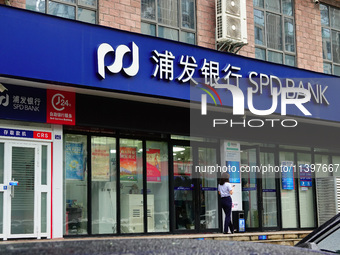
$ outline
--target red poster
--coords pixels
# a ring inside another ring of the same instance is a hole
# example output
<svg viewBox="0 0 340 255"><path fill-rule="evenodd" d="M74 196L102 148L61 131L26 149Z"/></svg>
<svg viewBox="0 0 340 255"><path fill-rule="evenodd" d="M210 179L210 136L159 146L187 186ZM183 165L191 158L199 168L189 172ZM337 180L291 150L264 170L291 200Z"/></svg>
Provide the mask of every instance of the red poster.
<svg viewBox="0 0 340 255"><path fill-rule="evenodd" d="M121 147L120 150L120 180L123 181L137 181L137 166L136 147Z"/></svg>
<svg viewBox="0 0 340 255"><path fill-rule="evenodd" d="M161 163L160 156L160 149L148 149L147 152L147 181L150 182L161 182L161 172L160 161Z"/></svg>
<svg viewBox="0 0 340 255"><path fill-rule="evenodd" d="M71 125L75 125L75 92L69 92L53 90L47 90L47 114L46 121L47 123L58 124Z"/></svg>

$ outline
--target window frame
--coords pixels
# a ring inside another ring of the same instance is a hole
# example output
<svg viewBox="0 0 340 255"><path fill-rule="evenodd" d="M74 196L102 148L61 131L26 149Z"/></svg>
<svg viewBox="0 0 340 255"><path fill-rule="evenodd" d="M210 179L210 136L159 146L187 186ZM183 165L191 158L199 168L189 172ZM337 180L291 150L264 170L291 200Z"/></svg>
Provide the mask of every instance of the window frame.
<svg viewBox="0 0 340 255"><path fill-rule="evenodd" d="M292 15L285 14L283 11L283 4L282 0L280 0L280 12L279 12L266 8L266 2L267 0L263 0L263 7L256 6L253 0L253 9L259 11L263 12L264 16L264 45L256 44L255 35L254 33L254 39L255 49L265 50L265 61L269 61L268 53L270 52L282 54L282 63L278 63L278 64L288 65L286 62L286 56L294 57L294 68L297 64L296 51L296 30L295 19L294 4L294 0L291 1L292 7ZM267 30L268 30L267 23L267 14L269 13L278 16L280 16L281 26L282 50L271 48L268 47L268 43L267 38L268 35ZM285 43L286 45L286 41L285 20L287 19L292 20L294 29L294 52L286 50ZM254 29L256 25L255 20L255 14L254 17ZM276 63L278 62L274 62L272 63Z"/></svg>
<svg viewBox="0 0 340 255"><path fill-rule="evenodd" d="M159 17L158 8L158 1L160 0L154 0L155 6L155 19L153 20L154 19L143 18L142 6L141 7L141 23L143 24L154 25L155 27L155 31L156 37L159 37L159 27L162 27L172 29L177 31L178 33L178 40L179 42L190 43L188 42L183 40L181 33L181 32L190 33L194 34L194 41L195 39L194 45L197 45L197 1L193 0L194 2L194 24L195 28L194 29L188 28L183 27L182 20L182 0L174 0L177 1L177 22L178 26L173 26L165 24L163 24L158 21ZM142 5L142 1L141 0L141 5Z"/></svg>
<svg viewBox="0 0 340 255"><path fill-rule="evenodd" d="M98 9L99 11L98 4L98 0L96 0L95 6L84 4L81 3L81 0L74 0L74 3L70 2L72 1L54 0L41 0L44 1L45 10L43 11L36 11L42 13L43 13L54 16L59 17L61 16L54 15L49 13L49 4L50 2L70 6L75 8L75 19L71 19L72 20L82 21L78 19L78 9L81 8L87 10L96 12L95 13L95 21L94 23L87 21L83 21L81 22L86 22L92 24L99 24L98 20L99 16ZM26 3L26 10L27 8L27 1ZM66 19L70 19L71 18L68 18Z"/></svg>
<svg viewBox="0 0 340 255"><path fill-rule="evenodd" d="M340 11L340 8L337 8L327 4L321 3L320 6L320 16L322 21L322 17L321 6L323 6L327 8L327 12L328 16L327 17L328 21L328 25L326 25L321 22L321 29L322 45L323 65L323 72L327 74L329 74L325 69L325 65L330 65L331 67L331 74L335 75L340 76L340 72L339 70L339 74L335 74L334 69L335 66L339 68L340 71L340 62L338 63L334 62L333 55L333 31L339 33L340 33L340 28L336 28L332 26L331 21L330 13L330 9L336 9ZM329 41L330 39L331 61L326 58L324 58L323 50L324 46L323 41L324 41L323 32L322 34L323 29L325 29L329 30L330 34ZM340 47L340 40L339 42L339 49ZM339 23L340 25L340 20Z"/></svg>

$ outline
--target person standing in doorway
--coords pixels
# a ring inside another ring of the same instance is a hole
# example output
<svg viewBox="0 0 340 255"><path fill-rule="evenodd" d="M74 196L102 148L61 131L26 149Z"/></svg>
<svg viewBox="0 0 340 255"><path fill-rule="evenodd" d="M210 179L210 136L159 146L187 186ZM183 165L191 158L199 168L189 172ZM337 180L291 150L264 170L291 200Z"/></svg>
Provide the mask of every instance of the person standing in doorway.
<svg viewBox="0 0 340 255"><path fill-rule="evenodd" d="M233 187L229 182L229 174L227 173L223 173L220 179L218 187L218 192L221 198L221 205L223 210L225 214L224 228L223 233L226 234L228 233L228 229L229 227L231 233L234 233L234 230L233 225L231 219L232 204L232 200L231 196L233 193L233 189L235 185Z"/></svg>

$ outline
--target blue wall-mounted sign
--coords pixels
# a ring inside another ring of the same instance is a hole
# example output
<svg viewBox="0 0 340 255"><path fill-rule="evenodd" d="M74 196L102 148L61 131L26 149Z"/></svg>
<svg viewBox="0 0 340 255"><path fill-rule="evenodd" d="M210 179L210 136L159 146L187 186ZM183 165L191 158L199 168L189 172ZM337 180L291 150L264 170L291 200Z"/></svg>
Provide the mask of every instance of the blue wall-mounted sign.
<svg viewBox="0 0 340 255"><path fill-rule="evenodd" d="M228 172L230 176L230 183L240 183L240 176L241 178L240 169L240 162L236 161L226 161L226 164Z"/></svg>
<svg viewBox="0 0 340 255"><path fill-rule="evenodd" d="M300 175L300 187L312 187L312 173L309 165L307 164L301 164L299 165Z"/></svg>
<svg viewBox="0 0 340 255"><path fill-rule="evenodd" d="M42 81L42 82L63 84L67 86L75 86L160 97L181 100L200 102L202 93L201 87L189 84L202 83L213 85L214 82L228 81L233 85L238 85L247 98L247 88L257 91L253 99L255 108L263 110L271 108L273 87L277 87L280 92L283 87L298 87L308 89L312 95L311 102L304 104L312 116L307 116L299 109L293 105L287 107L287 115L297 116L334 121L340 121L339 103L338 96L340 92L340 78L286 66L270 63L187 44L80 22L15 8L0 5L0 32L1 36L0 45L0 76ZM215 99L216 105L232 107L232 95L224 90L218 88ZM280 114L280 98L275 112ZM207 103L214 103L210 96ZM245 109L250 107L245 100ZM6 95L0 92L0 96Z"/></svg>
<svg viewBox="0 0 340 255"><path fill-rule="evenodd" d="M287 190L294 190L295 188L294 174L295 168L293 162L289 161L284 161L280 163L282 168L281 171L282 189Z"/></svg>
<svg viewBox="0 0 340 255"><path fill-rule="evenodd" d="M42 89L25 87L23 86L16 86L5 84L2 85L8 90L3 91L5 92L0 93L0 118L6 119L21 120L33 121L38 122L46 122L46 90Z"/></svg>

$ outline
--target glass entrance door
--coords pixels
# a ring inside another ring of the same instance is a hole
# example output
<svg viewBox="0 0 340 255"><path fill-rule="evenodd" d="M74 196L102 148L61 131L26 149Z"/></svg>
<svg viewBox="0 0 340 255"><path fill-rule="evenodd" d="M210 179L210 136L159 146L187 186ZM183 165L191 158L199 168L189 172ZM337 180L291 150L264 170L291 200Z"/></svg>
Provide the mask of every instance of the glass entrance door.
<svg viewBox="0 0 340 255"><path fill-rule="evenodd" d="M48 237L48 229L49 215L48 211L49 197L49 163L48 154L49 145L45 145L37 143L21 142L4 142L0 144L3 144L4 150L1 155L4 167L4 181L2 186L3 194L3 239L12 238L24 238L33 237L35 238Z"/></svg>
<svg viewBox="0 0 340 255"><path fill-rule="evenodd" d="M241 146L241 163L243 168L248 170L242 172L242 196L244 215L246 223L246 230L259 230L263 231L268 230L279 230L278 221L278 209L277 193L278 195L277 182L278 174L273 170L275 166L275 153L271 151L261 151L258 146Z"/></svg>
<svg viewBox="0 0 340 255"><path fill-rule="evenodd" d="M262 230L274 230L278 229L278 221L277 198L277 194L276 181L278 176L276 172L272 170L275 165L275 154L272 152L262 152L261 150L260 155L261 164L264 168L262 173L261 174L261 187L262 195L261 199L262 203Z"/></svg>
<svg viewBox="0 0 340 255"><path fill-rule="evenodd" d="M175 230L178 231L204 232L208 229L218 229L218 213L217 180L217 172L213 172L206 170L217 166L217 149L213 147L202 146L198 143L192 143L189 145L173 145L173 152L174 185L175 225Z"/></svg>
<svg viewBox="0 0 340 255"><path fill-rule="evenodd" d="M259 223L259 218L258 195L258 190L257 175L255 170L258 165L257 147L253 147L249 148L245 147L241 147L241 164L244 169L249 169L249 171L242 172L242 202L244 213L244 217L246 225L246 229L258 229L260 224Z"/></svg>
<svg viewBox="0 0 340 255"><path fill-rule="evenodd" d="M218 211L217 182L217 172L212 171L208 171L209 167L212 169L217 165L217 161L216 154L217 156L216 148L198 147L198 160L200 168L199 177L199 205L200 210L199 229L201 231L208 229L218 229ZM203 168L206 167L206 169Z"/></svg>

